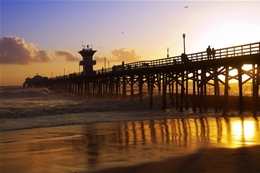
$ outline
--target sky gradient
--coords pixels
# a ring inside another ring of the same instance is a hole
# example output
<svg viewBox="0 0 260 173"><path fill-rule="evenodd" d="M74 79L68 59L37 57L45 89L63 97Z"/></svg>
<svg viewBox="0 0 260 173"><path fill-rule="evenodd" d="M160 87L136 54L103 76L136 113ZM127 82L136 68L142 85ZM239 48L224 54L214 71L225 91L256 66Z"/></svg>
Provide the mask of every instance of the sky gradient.
<svg viewBox="0 0 260 173"><path fill-rule="evenodd" d="M186 54L205 51L208 45L216 49L250 43L260 42L260 1L139 1L20 1L7 1L3 0L1 4L1 50L0 59L1 73L0 86L21 85L27 77L32 77L37 74L44 76L51 77L80 71L79 64L81 57L78 51L82 49L82 45L89 45L97 51L93 58L97 60L97 64L93 69L101 69L104 65L104 57L110 65L119 64L123 61L128 62L165 58L167 54L167 47L169 47L170 56L179 56L183 51L183 42L182 33L186 34Z"/></svg>

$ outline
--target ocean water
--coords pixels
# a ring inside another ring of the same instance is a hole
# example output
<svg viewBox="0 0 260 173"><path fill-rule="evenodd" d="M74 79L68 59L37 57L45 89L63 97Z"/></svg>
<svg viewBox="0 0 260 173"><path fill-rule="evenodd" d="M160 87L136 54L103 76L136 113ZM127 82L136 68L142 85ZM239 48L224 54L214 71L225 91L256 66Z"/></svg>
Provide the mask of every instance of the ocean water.
<svg viewBox="0 0 260 173"><path fill-rule="evenodd" d="M188 116L192 112L186 112L185 115L175 112L173 115L171 110L163 111L161 109L161 99L155 97L154 104L154 108L150 110L148 103L149 98L144 98L143 101L139 101L137 97L135 100L124 99L126 100L118 99L119 100L106 99L90 99L86 100L77 98L71 95L65 93L52 91L46 88L33 88L25 89L21 87L0 87L0 131L26 129L41 127L49 127L65 125L84 124L103 122L121 121L130 120L140 120L169 118L178 116Z"/></svg>
<svg viewBox="0 0 260 173"><path fill-rule="evenodd" d="M170 100L167 100L168 108L166 111L161 110L161 97L157 96L154 97L154 107L149 109L149 96L145 97L142 102L137 98L133 100L127 99L80 99L62 92L51 91L46 88L33 88L25 89L21 87L0 87L0 131L8 131L26 129L62 126L70 125L89 124L108 122L131 122L140 121L145 122L151 120L166 121L180 121L197 122L193 130L205 126L204 121L211 122L206 124L213 124L208 127L208 131L218 131L224 128L231 129L228 133L231 135L238 133L235 129L232 130L232 126L236 126L240 133L245 133L245 130L253 126L258 137L253 143L260 143L259 120L252 117L250 112L245 112L243 117L236 112L229 112L229 117L222 117L220 113L214 113L214 110L210 110L205 113L193 113L191 110L181 113L170 107ZM222 121L225 123L220 128L217 123ZM245 127L244 124L252 124ZM167 126L167 122L163 125ZM184 132L180 132L180 135Z"/></svg>
<svg viewBox="0 0 260 173"><path fill-rule="evenodd" d="M216 147L235 148L243 146L249 146L260 145L260 124L259 117L253 118L250 112L244 114L244 116L238 115L237 112L229 112L229 116L225 117L221 116L221 113L214 113L214 109L204 113L193 113L192 110L181 113L169 107L170 100L167 100L168 108L166 111L161 110L161 99L158 95L154 99L154 108L149 108L149 97L144 98L141 102L137 98L133 100L127 99L123 100L105 99L101 100L97 99L80 99L66 93L50 91L46 88L38 88L24 89L20 87L0 87L0 142L1 152L0 159L2 159L5 172L19 172L24 168L24 172L29 172L24 167L34 172L85 172L98 170L102 168L110 168L114 166L120 166L130 165L159 160L170 157L180 156L197 152L208 147Z"/></svg>
<svg viewBox="0 0 260 173"><path fill-rule="evenodd" d="M141 102L137 97L133 100L127 99L81 99L65 93L52 91L46 88L31 88L27 89L17 86L12 87L0 87L0 131L24 129L27 129L39 127L49 127L65 125L85 124L103 122L108 122L134 120L164 119L173 118L186 118L191 117L195 118L204 116L209 117L213 117L220 116L220 114L215 114L213 110L203 114L193 113L191 110L180 113L170 106L170 99L167 100L167 111L161 111L161 97L157 96L154 96L154 104L153 109L149 108L149 96L145 97ZM238 112L230 112L231 116L236 116Z"/></svg>

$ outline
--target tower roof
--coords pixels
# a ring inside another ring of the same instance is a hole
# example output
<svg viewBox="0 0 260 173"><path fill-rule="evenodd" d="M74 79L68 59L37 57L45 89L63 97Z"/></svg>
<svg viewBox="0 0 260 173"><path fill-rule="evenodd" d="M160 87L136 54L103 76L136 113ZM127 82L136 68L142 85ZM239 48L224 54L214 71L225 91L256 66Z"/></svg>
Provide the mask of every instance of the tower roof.
<svg viewBox="0 0 260 173"><path fill-rule="evenodd" d="M94 56L92 55L98 50L92 50L92 48L89 48L89 45L87 45L87 48L83 48L83 49L77 53L80 53L82 57L86 57L86 56L90 57Z"/></svg>

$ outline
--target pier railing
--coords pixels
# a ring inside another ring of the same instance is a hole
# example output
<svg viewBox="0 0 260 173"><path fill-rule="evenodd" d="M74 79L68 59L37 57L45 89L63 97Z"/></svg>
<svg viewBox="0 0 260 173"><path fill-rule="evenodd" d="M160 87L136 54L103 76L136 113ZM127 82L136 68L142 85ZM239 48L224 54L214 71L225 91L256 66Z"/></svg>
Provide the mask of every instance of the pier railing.
<svg viewBox="0 0 260 173"><path fill-rule="evenodd" d="M254 43L236 46L218 49L215 50L215 54L214 59L218 59L225 58L240 56L256 54L259 54L260 50L260 42L256 42L258 43ZM146 68L160 67L185 63L181 60L181 56L173 56L175 57L170 57L154 60L141 61L130 63L125 64L123 68L120 70L128 70ZM194 62L205 61L213 59L213 57L209 59L206 51L202 51L204 52L200 52L191 54L187 54L187 59L188 57L189 62ZM105 70L106 74L108 72L112 72L113 70L112 68L108 68ZM101 73L105 71L103 70L96 70L96 73Z"/></svg>
<svg viewBox="0 0 260 173"><path fill-rule="evenodd" d="M260 49L260 42L256 43L254 43L243 45L242 45L231 47L224 48L220 49L216 49L215 52L215 59L225 58L232 57L247 55L250 55L259 53ZM191 60L193 62L200 61L209 60L207 55L206 50L205 52L201 52L187 55L190 61Z"/></svg>
<svg viewBox="0 0 260 173"><path fill-rule="evenodd" d="M260 42L255 42L257 43L253 43L242 45L218 49L215 50L215 56L210 59L209 58L206 51L196 53L188 54L187 55L189 62L195 62L211 60L216 59L227 58L241 56L247 55L258 54L260 53ZM149 68L159 67L163 67L172 65L176 65L185 63L186 62L182 62L181 56L177 56L164 58L153 60L140 61L136 62L129 63L122 65L118 65L111 68L102 69L96 70L95 69L94 74L100 74L116 72L126 70L131 70ZM73 75L69 74L69 75L60 76L63 77L73 77L80 76L83 74L81 73L73 73Z"/></svg>

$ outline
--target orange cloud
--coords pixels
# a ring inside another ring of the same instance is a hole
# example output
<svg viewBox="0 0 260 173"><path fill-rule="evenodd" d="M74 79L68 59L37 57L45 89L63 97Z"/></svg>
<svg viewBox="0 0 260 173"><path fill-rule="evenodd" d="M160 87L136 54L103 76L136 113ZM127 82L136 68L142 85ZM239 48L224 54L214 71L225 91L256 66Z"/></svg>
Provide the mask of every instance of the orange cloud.
<svg viewBox="0 0 260 173"><path fill-rule="evenodd" d="M132 62L140 61L142 58L141 56L137 55L135 50L131 49L126 50L124 49L113 49L111 52L111 56L110 54L109 58L96 56L94 58L96 61L101 63L104 62L104 58L105 58L110 62L117 62L121 63L123 60L125 63Z"/></svg>
<svg viewBox="0 0 260 173"><path fill-rule="evenodd" d="M27 44L23 38L21 38L14 36L6 36L2 38L0 38L1 51L0 49L0 59L1 59L0 63L3 64L20 64L25 65L30 64L36 62L47 62L51 61L51 58L47 52L43 50L38 50L33 43Z"/></svg>
<svg viewBox="0 0 260 173"><path fill-rule="evenodd" d="M27 44L23 38L21 38L14 36L6 36L2 38L0 38L0 43L1 47L0 52L0 64L15 64L26 65L34 63L43 63L50 62L52 61L54 57L60 57L67 61L80 61L80 58L78 58L72 53L66 50L62 50L48 51L38 49L33 43L31 43Z"/></svg>
<svg viewBox="0 0 260 173"><path fill-rule="evenodd" d="M56 54L54 55L62 57L66 59L66 61L80 61L80 59L70 52L66 50L58 50L53 52Z"/></svg>

